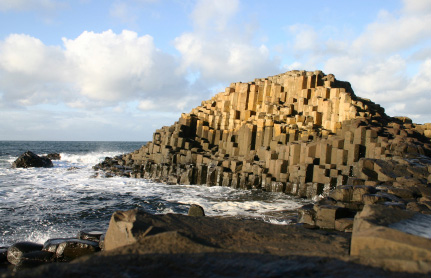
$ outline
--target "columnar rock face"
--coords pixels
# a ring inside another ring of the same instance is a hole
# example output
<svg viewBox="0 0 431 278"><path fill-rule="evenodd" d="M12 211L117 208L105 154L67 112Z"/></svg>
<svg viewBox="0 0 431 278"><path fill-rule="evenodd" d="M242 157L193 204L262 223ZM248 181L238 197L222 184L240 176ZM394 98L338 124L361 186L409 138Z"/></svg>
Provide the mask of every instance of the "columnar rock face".
<svg viewBox="0 0 431 278"><path fill-rule="evenodd" d="M107 160L95 167L139 178L153 179L168 183L217 185L246 189L259 188L269 191L277 191L308 198L320 195L328 196L330 192L341 186L385 186L397 189L405 186L421 184L426 188L431 182L431 143L431 124L419 125L404 117L391 118L385 114L383 108L367 99L356 97L348 82L338 81L332 74L326 75L321 72L293 71L247 83L233 83L222 92L193 109L190 113L182 114L179 120L169 127L163 127L154 133L153 140L135 152ZM344 198L362 203L362 195L372 195L375 191L352 189L353 197L343 191L337 198ZM430 196L424 191L420 193L415 186L414 192L404 192L412 198Z"/></svg>

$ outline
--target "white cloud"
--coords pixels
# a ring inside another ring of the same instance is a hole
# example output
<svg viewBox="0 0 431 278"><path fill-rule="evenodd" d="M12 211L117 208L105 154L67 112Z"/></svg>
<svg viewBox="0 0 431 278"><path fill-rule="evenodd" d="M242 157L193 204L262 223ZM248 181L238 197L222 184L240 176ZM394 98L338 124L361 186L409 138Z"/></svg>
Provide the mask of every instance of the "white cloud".
<svg viewBox="0 0 431 278"><path fill-rule="evenodd" d="M127 31L117 34L109 30L101 33L85 32L74 39L63 39L63 47L55 46L48 46L36 38L25 35L11 35L4 40L0 42L0 92L3 102L26 106L47 103L66 102L72 108L113 106L121 102L135 101L141 99L148 99L156 103L164 99L174 98L178 101L190 94L185 77L174 72L178 66L176 58L157 49L150 35L138 36L136 32ZM165 102L160 106L166 106L166 109L178 109L177 102Z"/></svg>
<svg viewBox="0 0 431 278"><path fill-rule="evenodd" d="M368 98L384 107L389 115L403 115L411 117L418 122L431 122L431 112L429 108L431 101L431 59L429 55L431 47L431 20L431 1L406 0L402 9L398 11L390 12L382 10L377 16L375 21L371 23L358 35L350 41L346 40L340 41L330 36L319 36L323 31L307 25L292 25L288 29L293 36L292 41L288 43L289 49L298 60L288 63L292 65L299 64L308 69L323 68L325 73L333 73L338 79L350 81L357 96ZM338 34L337 30L333 30L333 35ZM293 66L286 65L285 69Z"/></svg>
<svg viewBox="0 0 431 278"><path fill-rule="evenodd" d="M295 40L293 45L293 49L298 52L314 51L318 50L318 36L316 32L311 26L304 24L294 24L296 25L289 26L289 31L295 36Z"/></svg>
<svg viewBox="0 0 431 278"><path fill-rule="evenodd" d="M427 41L431 35L431 28L428 27L431 25L431 13L427 13L419 15L415 14L403 14L400 18L386 12L384 12L377 21L369 25L365 31L352 45L356 52L372 52L380 54L391 52L401 51L411 46Z"/></svg>
<svg viewBox="0 0 431 278"><path fill-rule="evenodd" d="M64 92L65 70L64 65L65 61L62 51L59 47L54 47L46 46L38 39L25 35L11 35L2 42L0 42L0 90L3 94L3 100L8 101L15 102L22 105L29 105L37 103L46 102L50 99L53 102L57 101L59 96Z"/></svg>
<svg viewBox="0 0 431 278"><path fill-rule="evenodd" d="M1 0L0 3L0 11L17 10L15 11L36 10L54 10L58 8L62 8L66 5L64 4L66 3L54 0Z"/></svg>
<svg viewBox="0 0 431 278"><path fill-rule="evenodd" d="M404 7L404 11L407 13L412 14L421 14L430 13L431 11L431 1L427 0L403 0Z"/></svg>
<svg viewBox="0 0 431 278"><path fill-rule="evenodd" d="M192 17L195 28L193 32L184 33L174 40L174 45L181 54L181 63L180 72L187 73L198 77L206 83L207 87L211 87L219 83L223 83L226 85L233 81L248 81L253 78L267 76L270 74L276 74L280 71L278 61L272 58L266 45L255 45L252 43L251 30L245 25L246 30L242 30L230 27L230 24L238 11L239 7L238 1L216 1L200 0L197 4L192 14Z"/></svg>
<svg viewBox="0 0 431 278"><path fill-rule="evenodd" d="M215 1L211 0L198 0L194 10L192 14L192 18L197 29L208 30L215 26L215 30L220 31L224 30L227 26L228 22L232 17L238 10L239 4L239 0L219 0Z"/></svg>

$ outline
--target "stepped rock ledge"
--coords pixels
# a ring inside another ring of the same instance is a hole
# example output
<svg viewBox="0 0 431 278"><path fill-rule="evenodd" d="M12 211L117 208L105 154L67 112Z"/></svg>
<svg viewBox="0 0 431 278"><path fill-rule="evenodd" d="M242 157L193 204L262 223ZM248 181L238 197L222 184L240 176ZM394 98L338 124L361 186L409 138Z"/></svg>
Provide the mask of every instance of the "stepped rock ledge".
<svg viewBox="0 0 431 278"><path fill-rule="evenodd" d="M425 165L431 161L431 124L417 125L406 117L391 118L385 114L383 108L367 99L356 97L349 82L337 81L332 74L326 75L321 72L291 71L286 73L245 83L233 83L222 92L193 109L190 113L182 114L180 119L171 126L162 127L153 134L153 140L132 153L113 158L109 158L95 167L112 173L176 184L218 185L244 189L261 188L268 191L279 191L298 196L311 198L318 195L328 195L331 190L343 185L359 185L376 186L383 183L388 186L416 183L426 185L430 183L429 170Z"/></svg>
<svg viewBox="0 0 431 278"><path fill-rule="evenodd" d="M107 159L93 168L105 171L106 175L120 175L149 179L170 184L192 184L212 186L227 186L240 189L259 189L275 192L281 192L303 198L314 198L314 203L298 210L298 222L313 227L353 232L350 255L369 260L370 264L392 270L425 273L431 272L431 237L430 233L431 213L431 124L416 124L406 117L391 117L385 114L384 108L368 99L361 98L355 95L349 82L338 81L332 74L325 75L322 71L290 71L279 75L259 79L246 83L239 82L230 84L224 91L205 101L189 113L183 113L178 121L155 131L152 141L131 153ZM419 222L423 225L412 232L399 226L407 221L412 228Z"/></svg>

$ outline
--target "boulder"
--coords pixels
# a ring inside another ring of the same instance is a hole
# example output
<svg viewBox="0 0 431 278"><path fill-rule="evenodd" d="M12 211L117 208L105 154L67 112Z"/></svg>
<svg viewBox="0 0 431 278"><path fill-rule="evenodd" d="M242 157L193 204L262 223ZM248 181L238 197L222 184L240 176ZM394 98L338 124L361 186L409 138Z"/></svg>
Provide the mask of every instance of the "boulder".
<svg viewBox="0 0 431 278"><path fill-rule="evenodd" d="M51 160L61 160L61 155L58 153L51 153L45 156L43 156Z"/></svg>
<svg viewBox="0 0 431 278"><path fill-rule="evenodd" d="M76 258L86 255L92 254L96 252L100 251L99 243L94 241L78 239L74 238L60 238L58 239L51 239L46 242L43 246L43 250L54 253L57 261L70 261Z"/></svg>
<svg viewBox="0 0 431 278"><path fill-rule="evenodd" d="M431 233L429 229L431 222L431 216L420 214L413 212L383 205L366 205L362 212L358 213L354 220L350 255L357 256L370 262L375 266L384 267L389 270L393 271L412 272L431 273Z"/></svg>
<svg viewBox="0 0 431 278"><path fill-rule="evenodd" d="M43 245L30 242L19 242L14 244L8 248L7 257L7 259L11 264L15 265L19 265L24 254L36 251L42 251Z"/></svg>
<svg viewBox="0 0 431 278"><path fill-rule="evenodd" d="M21 155L13 162L12 167L15 168L22 168L39 167L48 168L53 167L53 165L52 161L48 158L39 156L30 151L27 151Z"/></svg>
<svg viewBox="0 0 431 278"><path fill-rule="evenodd" d="M84 240L88 240L98 242L100 242L101 237L104 235L104 232L100 231L80 231L77 236L78 239Z"/></svg>
<svg viewBox="0 0 431 278"><path fill-rule="evenodd" d="M136 209L126 211L118 211L113 214L111 218L104 242L104 246L105 250L111 250L116 248L134 243L143 238L149 234L155 234L164 230L159 228L155 228L153 221L154 216L143 211Z"/></svg>
<svg viewBox="0 0 431 278"><path fill-rule="evenodd" d="M51 252L45 251L32 251L34 252L24 253L21 257L19 263L15 266L19 268L32 267L38 266L42 264L54 262L55 258L55 254Z"/></svg>
<svg viewBox="0 0 431 278"><path fill-rule="evenodd" d="M8 247L0 247L0 265L3 264L8 263L7 256Z"/></svg>
<svg viewBox="0 0 431 278"><path fill-rule="evenodd" d="M192 204L189 209L188 212L188 216L205 216L204 210L203 207L200 206L195 204Z"/></svg>

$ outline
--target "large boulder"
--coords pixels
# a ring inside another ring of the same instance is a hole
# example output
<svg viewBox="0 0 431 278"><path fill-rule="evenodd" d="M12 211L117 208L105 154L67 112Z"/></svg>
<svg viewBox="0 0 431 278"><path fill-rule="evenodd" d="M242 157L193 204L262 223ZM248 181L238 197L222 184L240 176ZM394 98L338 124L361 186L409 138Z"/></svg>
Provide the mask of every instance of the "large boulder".
<svg viewBox="0 0 431 278"><path fill-rule="evenodd" d="M39 156L30 151L27 151L20 156L13 162L12 167L15 168L22 168L39 167L48 168L53 167L53 165L52 161L48 158Z"/></svg>
<svg viewBox="0 0 431 278"><path fill-rule="evenodd" d="M374 205L365 205L363 211L357 214L354 221L350 254L369 261L372 265L383 267L392 271L410 272L431 273L431 232L429 228L431 224L431 216L400 209L383 205L372 204Z"/></svg>
<svg viewBox="0 0 431 278"><path fill-rule="evenodd" d="M156 228L157 217L143 211L136 209L126 211L118 211L113 214L111 218L104 242L104 246L105 250L111 250L123 246L135 243L136 242L149 234L153 234L166 230L164 229Z"/></svg>

